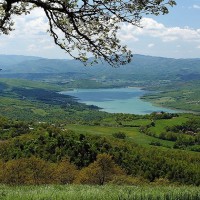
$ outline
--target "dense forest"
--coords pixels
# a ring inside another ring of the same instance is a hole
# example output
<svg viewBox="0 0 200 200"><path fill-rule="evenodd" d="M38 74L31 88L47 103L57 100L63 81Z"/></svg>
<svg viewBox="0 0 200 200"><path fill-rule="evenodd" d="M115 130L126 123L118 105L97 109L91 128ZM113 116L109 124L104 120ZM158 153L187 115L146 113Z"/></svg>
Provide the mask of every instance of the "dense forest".
<svg viewBox="0 0 200 200"><path fill-rule="evenodd" d="M62 124L36 123L27 123L19 121L15 121L0 117L1 141L0 146L1 172L0 179L1 183L14 184L28 184L57 183L61 184L70 183L98 184L100 185L111 182L118 184L139 184L151 182L155 182L161 180L165 183L187 184L200 185L200 171L199 167L200 161L199 153L193 153L189 151L185 151L169 149L151 146L146 147L138 144L133 141L128 139L125 134L119 132L108 136L104 136L93 134L81 134L68 129L68 125ZM183 131L183 127L187 127L188 130L196 132L195 123L188 122L182 126L173 126L170 131L174 130L176 134L178 129ZM188 134L182 132L180 135ZM180 141L178 140L175 145Z"/></svg>

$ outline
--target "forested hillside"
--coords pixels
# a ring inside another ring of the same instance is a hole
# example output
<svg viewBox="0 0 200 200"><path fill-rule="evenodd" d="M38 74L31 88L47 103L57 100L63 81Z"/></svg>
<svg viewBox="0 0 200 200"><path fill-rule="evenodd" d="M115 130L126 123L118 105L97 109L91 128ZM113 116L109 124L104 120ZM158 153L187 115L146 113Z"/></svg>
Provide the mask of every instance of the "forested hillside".
<svg viewBox="0 0 200 200"><path fill-rule="evenodd" d="M33 123L29 123L11 120L1 117L0 122L1 141L0 146L1 171L0 178L0 183L15 184L42 184L46 183L57 184L75 183L84 184L97 184L102 185L106 183L121 184L143 184L153 182L160 180L165 184L175 183L178 184L187 184L200 185L200 173L199 168L200 160L199 153L168 148L159 146L155 147L151 144L148 146L137 143L129 136L124 133L104 134L89 133L82 128L82 133L75 131L68 124L53 124L37 122ZM183 126L177 126L167 129L177 132L177 129L183 130ZM196 138L196 143L199 144L199 132ZM188 124L188 130L192 131L192 126ZM193 133L197 133L198 129L193 129ZM178 134L188 135L184 132ZM98 130L101 131L101 125ZM121 120L124 120L123 115Z"/></svg>

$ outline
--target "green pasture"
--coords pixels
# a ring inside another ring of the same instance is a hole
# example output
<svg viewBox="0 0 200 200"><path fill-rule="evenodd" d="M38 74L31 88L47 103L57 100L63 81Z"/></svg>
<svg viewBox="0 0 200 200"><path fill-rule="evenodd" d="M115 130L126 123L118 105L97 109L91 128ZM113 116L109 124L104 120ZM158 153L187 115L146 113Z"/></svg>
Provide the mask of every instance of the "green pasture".
<svg viewBox="0 0 200 200"><path fill-rule="evenodd" d="M167 131L164 129L167 127L171 127L177 125L181 125L181 124L186 122L188 120L187 116L190 114L184 114L180 115L179 117L177 117L170 119L160 119L155 121L155 126L150 128L150 130L158 135L159 133Z"/></svg>
<svg viewBox="0 0 200 200"><path fill-rule="evenodd" d="M127 139L125 139L141 145L148 146L150 145L148 144L152 141L160 142L163 146L172 147L174 143L174 142L163 140L149 136L139 132L139 128L135 127L114 127L96 126L80 125L76 125L72 124L71 125L67 125L66 128L74 131L78 133L86 134L90 134L108 136L112 137L112 134L119 132L123 132L127 135Z"/></svg>

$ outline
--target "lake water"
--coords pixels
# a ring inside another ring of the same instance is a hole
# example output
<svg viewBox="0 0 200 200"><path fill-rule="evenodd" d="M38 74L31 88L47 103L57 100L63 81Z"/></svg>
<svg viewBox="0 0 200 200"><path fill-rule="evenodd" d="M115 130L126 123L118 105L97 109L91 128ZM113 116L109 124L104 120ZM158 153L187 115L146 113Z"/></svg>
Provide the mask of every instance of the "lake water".
<svg viewBox="0 0 200 200"><path fill-rule="evenodd" d="M169 109L152 105L151 103L147 102L141 100L140 97L149 92L147 91L142 90L139 88L115 88L113 89L77 89L72 91L62 92L62 94L70 95L78 98L80 102L84 103L88 105L95 105L99 107L104 111L111 113L121 113L142 114L149 114L153 112L159 112L161 111L174 113L177 111Z"/></svg>

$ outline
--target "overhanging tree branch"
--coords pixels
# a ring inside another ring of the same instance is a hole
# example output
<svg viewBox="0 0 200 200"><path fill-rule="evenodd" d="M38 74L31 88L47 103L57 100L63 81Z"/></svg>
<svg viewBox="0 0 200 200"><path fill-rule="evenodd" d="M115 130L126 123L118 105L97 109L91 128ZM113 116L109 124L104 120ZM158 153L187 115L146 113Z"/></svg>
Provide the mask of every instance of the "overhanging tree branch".
<svg viewBox="0 0 200 200"><path fill-rule="evenodd" d="M131 53L126 46L121 45L119 40L116 35L120 28L119 23L129 23L135 26L140 26L140 21L144 14L151 14L156 15L168 13L168 7L176 4L174 0L105 0L101 1L97 0L0 0L0 33L7 34L13 30L13 26L12 17L16 15L28 14L36 7L43 8L49 22L49 29L50 35L54 38L54 42L62 49L69 53L73 58L78 59L85 63L88 61L88 52L94 55L95 61L102 59L107 61L110 65L115 66L126 64L131 61ZM75 48L78 53L78 55L74 53Z"/></svg>

